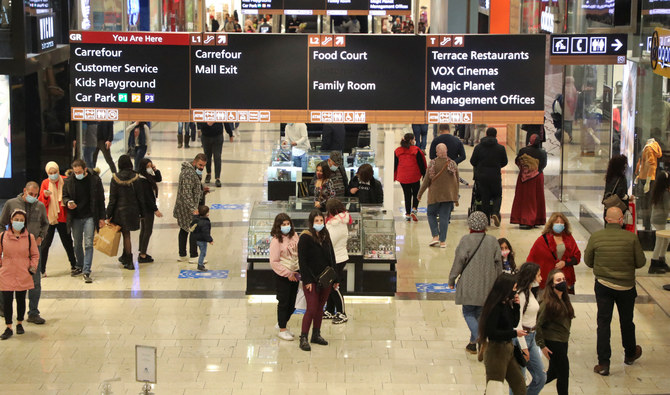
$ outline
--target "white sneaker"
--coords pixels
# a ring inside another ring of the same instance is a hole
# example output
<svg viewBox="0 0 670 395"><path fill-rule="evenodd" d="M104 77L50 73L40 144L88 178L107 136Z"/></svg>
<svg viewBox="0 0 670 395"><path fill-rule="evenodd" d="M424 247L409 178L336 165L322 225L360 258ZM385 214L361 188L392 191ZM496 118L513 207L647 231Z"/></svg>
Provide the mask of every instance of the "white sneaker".
<svg viewBox="0 0 670 395"><path fill-rule="evenodd" d="M295 337L295 335L290 331L291 330L287 328L287 329L286 333L287 331L291 336ZM280 330L280 328L278 324L279 323L275 324L275 328L276 330Z"/></svg>
<svg viewBox="0 0 670 395"><path fill-rule="evenodd" d="M192 264L198 263L199 258L197 257L193 258L191 258L187 261ZM204 259L203 264L207 264L208 262L208 260L206 259Z"/></svg>
<svg viewBox="0 0 670 395"><path fill-rule="evenodd" d="M334 324L340 324L344 323L348 321L348 317L345 314L337 312L332 322Z"/></svg>
<svg viewBox="0 0 670 395"><path fill-rule="evenodd" d="M188 257L186 256L182 256L178 257L177 261L180 262L186 262L188 261Z"/></svg>
<svg viewBox="0 0 670 395"><path fill-rule="evenodd" d="M294 337L290 332L286 331L280 331L277 336L281 339L287 341L293 341L294 339Z"/></svg>

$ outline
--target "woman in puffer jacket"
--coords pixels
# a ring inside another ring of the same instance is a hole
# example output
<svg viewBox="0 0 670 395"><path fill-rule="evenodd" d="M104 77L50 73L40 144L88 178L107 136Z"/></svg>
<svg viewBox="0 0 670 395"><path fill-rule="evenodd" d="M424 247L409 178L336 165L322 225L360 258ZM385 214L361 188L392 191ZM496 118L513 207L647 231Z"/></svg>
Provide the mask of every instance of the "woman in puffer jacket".
<svg viewBox="0 0 670 395"><path fill-rule="evenodd" d="M335 269L338 275L338 278L342 278L342 273L349 258L347 249L348 233L348 225L352 224L352 219L340 200L333 198L326 203L327 216L326 227L330 235L335 255ZM339 288L337 289L332 289L329 296L323 318L333 320L333 324L341 324L348 320L344 307L344 301Z"/></svg>

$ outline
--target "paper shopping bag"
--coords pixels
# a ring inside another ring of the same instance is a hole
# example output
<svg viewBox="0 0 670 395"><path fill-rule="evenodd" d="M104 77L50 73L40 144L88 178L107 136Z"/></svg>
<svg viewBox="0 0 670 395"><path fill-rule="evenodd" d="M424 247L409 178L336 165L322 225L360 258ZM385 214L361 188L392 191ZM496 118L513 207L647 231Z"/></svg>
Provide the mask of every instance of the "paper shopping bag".
<svg viewBox="0 0 670 395"><path fill-rule="evenodd" d="M99 251L109 256L113 257L117 255L121 237L121 227L111 223L107 223L105 226L99 229L94 238L94 248Z"/></svg>
<svg viewBox="0 0 670 395"><path fill-rule="evenodd" d="M298 290L294 307L298 310L306 310L306 301L303 289L303 284L301 280L299 283Z"/></svg>

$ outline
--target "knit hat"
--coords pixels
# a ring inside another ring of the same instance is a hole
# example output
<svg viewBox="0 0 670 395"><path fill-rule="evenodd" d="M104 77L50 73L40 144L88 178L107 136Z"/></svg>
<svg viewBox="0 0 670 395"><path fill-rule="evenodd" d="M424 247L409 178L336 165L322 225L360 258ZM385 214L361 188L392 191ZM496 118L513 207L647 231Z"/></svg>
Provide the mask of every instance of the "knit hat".
<svg viewBox="0 0 670 395"><path fill-rule="evenodd" d="M45 169L45 170L48 175L48 173L51 168L55 168L59 173L59 167L57 163L53 161L50 161L46 164Z"/></svg>
<svg viewBox="0 0 670 395"><path fill-rule="evenodd" d="M488 221L486 214L480 211L475 211L470 214L467 221L469 228L474 231L478 232L485 231L487 227Z"/></svg>
<svg viewBox="0 0 670 395"><path fill-rule="evenodd" d="M342 164L342 154L338 151L331 151L330 156L330 158L337 166L341 166Z"/></svg>

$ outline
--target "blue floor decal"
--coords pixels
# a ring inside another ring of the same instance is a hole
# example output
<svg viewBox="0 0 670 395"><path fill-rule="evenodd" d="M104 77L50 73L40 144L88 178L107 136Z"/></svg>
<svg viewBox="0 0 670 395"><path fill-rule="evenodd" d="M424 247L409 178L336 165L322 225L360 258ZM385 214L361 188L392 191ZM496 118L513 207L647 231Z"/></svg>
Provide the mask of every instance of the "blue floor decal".
<svg viewBox="0 0 670 395"><path fill-rule="evenodd" d="M228 279L228 270L209 270L205 272L196 270L181 270L179 274L178 278L183 279L199 279L203 278L212 279Z"/></svg>
<svg viewBox="0 0 670 395"><path fill-rule="evenodd" d="M453 293L457 290L453 289L450 289L447 283L416 283L417 292L422 293Z"/></svg>
<svg viewBox="0 0 670 395"><path fill-rule="evenodd" d="M211 204L210 206L210 210L242 210L249 209L251 205L247 204Z"/></svg>

